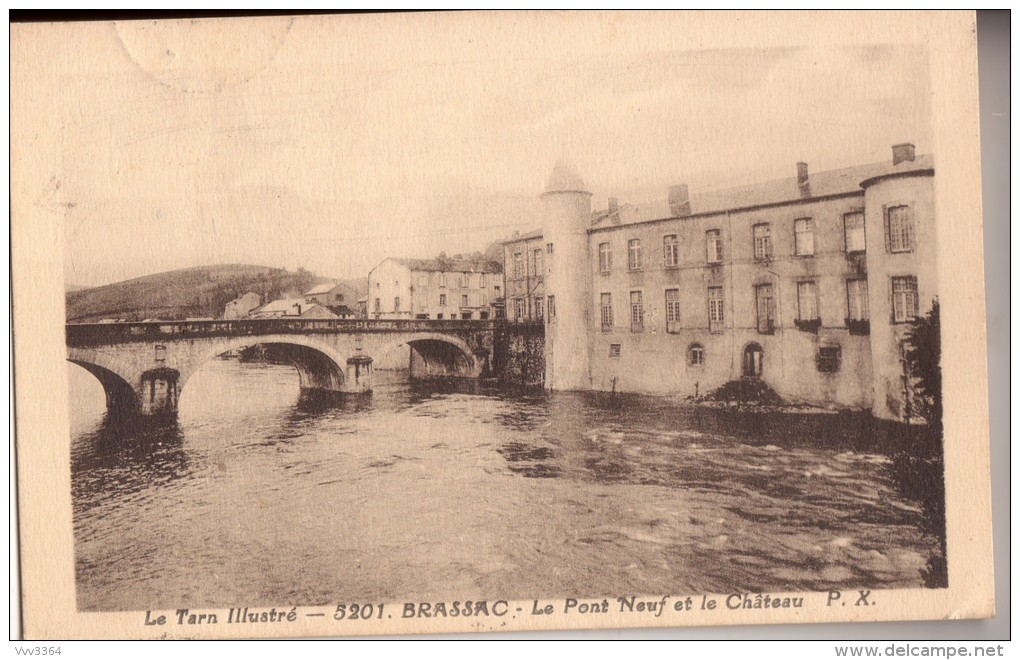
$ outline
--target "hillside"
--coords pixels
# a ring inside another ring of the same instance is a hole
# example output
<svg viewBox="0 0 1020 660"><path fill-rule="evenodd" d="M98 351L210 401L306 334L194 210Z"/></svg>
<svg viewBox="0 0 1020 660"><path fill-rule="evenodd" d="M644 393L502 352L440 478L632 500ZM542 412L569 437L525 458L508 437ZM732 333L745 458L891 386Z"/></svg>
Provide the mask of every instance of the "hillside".
<svg viewBox="0 0 1020 660"><path fill-rule="evenodd" d="M150 318L169 319L220 317L227 302L249 291L259 293L265 301L298 296L316 284L331 280L299 268L296 272L260 266L232 264L191 268L150 275L118 283L76 291L68 291L66 295L67 322L92 322L104 319L142 320ZM345 281L361 292L367 290L367 283L360 280Z"/></svg>

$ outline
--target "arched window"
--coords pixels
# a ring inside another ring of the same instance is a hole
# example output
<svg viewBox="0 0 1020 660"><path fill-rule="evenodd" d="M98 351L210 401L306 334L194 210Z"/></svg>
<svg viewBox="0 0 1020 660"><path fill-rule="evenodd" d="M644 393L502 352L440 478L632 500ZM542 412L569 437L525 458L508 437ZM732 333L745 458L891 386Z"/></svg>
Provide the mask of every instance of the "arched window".
<svg viewBox="0 0 1020 660"><path fill-rule="evenodd" d="M694 343L689 346L687 353L689 366L702 366L704 363L704 349L702 345L697 343Z"/></svg>

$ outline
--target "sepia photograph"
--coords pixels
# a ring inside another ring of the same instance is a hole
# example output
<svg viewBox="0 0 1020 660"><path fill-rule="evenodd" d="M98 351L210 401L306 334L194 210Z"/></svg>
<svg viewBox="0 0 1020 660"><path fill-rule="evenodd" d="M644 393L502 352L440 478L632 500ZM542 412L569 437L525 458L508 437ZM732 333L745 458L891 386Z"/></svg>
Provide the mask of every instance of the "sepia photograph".
<svg viewBox="0 0 1020 660"><path fill-rule="evenodd" d="M18 360L43 354L54 371L18 371L18 449L25 630L30 637L181 638L329 636L992 616L991 541L974 18L967 12L871 14L644 12L465 12L97 21L12 25L12 243ZM857 36L842 31L849 20L869 27Z"/></svg>

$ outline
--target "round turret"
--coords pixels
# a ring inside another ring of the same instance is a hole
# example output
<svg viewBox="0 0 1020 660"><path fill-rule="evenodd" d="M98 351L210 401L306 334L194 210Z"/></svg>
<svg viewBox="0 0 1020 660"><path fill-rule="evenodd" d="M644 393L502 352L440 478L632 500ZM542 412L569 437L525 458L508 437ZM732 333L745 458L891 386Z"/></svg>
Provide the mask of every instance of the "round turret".
<svg viewBox="0 0 1020 660"><path fill-rule="evenodd" d="M590 287L588 249L588 231L591 221L591 194L575 168L565 160L560 160L553 169L541 197L543 204L543 239L546 244L544 283L547 300L545 344L546 370L546 386L551 389L588 389L590 385L589 350Z"/></svg>

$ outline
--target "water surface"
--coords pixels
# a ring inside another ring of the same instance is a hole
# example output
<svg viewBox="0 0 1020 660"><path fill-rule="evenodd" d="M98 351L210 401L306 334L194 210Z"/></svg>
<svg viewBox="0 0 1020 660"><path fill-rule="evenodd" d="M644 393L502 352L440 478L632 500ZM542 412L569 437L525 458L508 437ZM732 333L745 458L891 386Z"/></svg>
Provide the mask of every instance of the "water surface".
<svg viewBox="0 0 1020 660"><path fill-rule="evenodd" d="M72 481L79 607L90 611L383 601L785 591L932 586L944 578L937 517L927 496L928 462L896 458L896 446L862 415L755 415L695 407L653 398L586 394L514 395L467 384L411 386L401 372L379 372L372 396L344 401L300 396L296 372L290 367L212 360L183 389L177 424L123 429L104 419L102 391L85 371L72 366Z"/></svg>

